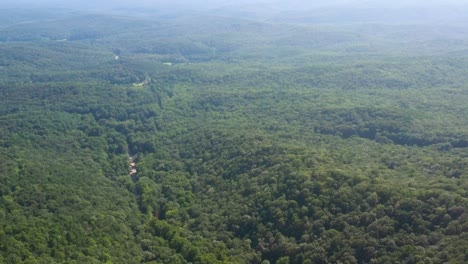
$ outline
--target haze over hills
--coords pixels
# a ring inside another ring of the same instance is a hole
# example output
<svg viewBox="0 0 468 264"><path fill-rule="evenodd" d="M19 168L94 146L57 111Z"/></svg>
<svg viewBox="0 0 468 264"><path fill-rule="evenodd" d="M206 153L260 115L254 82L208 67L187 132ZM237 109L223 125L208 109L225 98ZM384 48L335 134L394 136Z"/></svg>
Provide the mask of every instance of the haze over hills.
<svg viewBox="0 0 468 264"><path fill-rule="evenodd" d="M116 1L101 0L97 1L59 1L53 0L31 1L27 0L15 1L7 1L2 3L2 7L64 8L87 11L102 12L118 11L123 13L131 11L135 15L135 10L147 12L157 12L173 14L193 13L216 15L227 15L246 18L265 19L275 22L326 23L389 23L394 24L417 23L466 23L467 17L468 1L462 1L356 1L351 0L323 1L305 1L301 0L289 1L241 1L219 0L171 1L147 1L143 0L135 1L120 0Z"/></svg>

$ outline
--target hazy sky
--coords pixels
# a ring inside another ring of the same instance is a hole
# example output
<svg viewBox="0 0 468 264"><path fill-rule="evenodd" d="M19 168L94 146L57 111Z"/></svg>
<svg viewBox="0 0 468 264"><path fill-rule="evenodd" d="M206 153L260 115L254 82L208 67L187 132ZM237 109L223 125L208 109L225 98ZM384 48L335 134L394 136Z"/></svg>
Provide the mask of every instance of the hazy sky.
<svg viewBox="0 0 468 264"><path fill-rule="evenodd" d="M438 23L456 23L460 25L468 23L468 0L177 0L176 0L0 0L0 8L4 7L63 8L76 9L84 11L99 12L111 11L120 14L131 14L124 9L139 9L135 12L141 12L142 8L151 13L158 12L174 14L184 13L236 16L242 16L246 18L255 18L273 21L277 20L285 22L294 21L298 22L305 21L312 23L331 23L339 21L346 23L372 22L393 23L415 23L432 21Z"/></svg>
<svg viewBox="0 0 468 264"><path fill-rule="evenodd" d="M88 7L104 6L113 7L139 7L143 6L162 7L182 7L200 9L213 8L217 8L225 6L262 5L274 8L291 9L296 9L313 8L327 6L358 7L383 7L388 8L406 6L416 6L425 7L430 6L467 5L468 0L392 0L320 0L316 1L296 0L1 0L0 7L14 6L31 6L38 7L42 6L69 7L80 7L84 9Z"/></svg>

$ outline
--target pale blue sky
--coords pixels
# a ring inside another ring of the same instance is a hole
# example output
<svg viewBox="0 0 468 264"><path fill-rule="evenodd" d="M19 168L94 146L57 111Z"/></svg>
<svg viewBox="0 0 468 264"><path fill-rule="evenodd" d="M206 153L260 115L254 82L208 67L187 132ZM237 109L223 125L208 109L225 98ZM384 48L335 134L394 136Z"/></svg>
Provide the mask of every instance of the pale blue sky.
<svg viewBox="0 0 468 264"><path fill-rule="evenodd" d="M141 6L182 6L196 8L215 8L228 5L233 6L240 6L245 5L260 4L268 6L289 9L301 8L299 9L329 6L349 6L384 7L388 8L406 6L438 6L461 5L468 5L468 0L392 0L321 0L317 1L295 0L65 0L1 0L0 7L9 5L40 6L51 6L49 5L64 7L69 6L86 8L88 6L126 6L130 7Z"/></svg>
<svg viewBox="0 0 468 264"><path fill-rule="evenodd" d="M330 0L209 0L0 0L0 8L15 6L20 7L47 8L51 7L60 8L78 9L84 11L95 11L104 12L108 10L118 10L119 14L125 14L125 8L149 8L153 11L169 11L173 13L182 12L215 14L233 16L245 16L249 18L257 18L272 21L293 21L296 16L300 18L307 18L309 22L332 23L336 22L351 23L367 22L398 23L413 23L426 22L466 24L468 20L468 0Z"/></svg>

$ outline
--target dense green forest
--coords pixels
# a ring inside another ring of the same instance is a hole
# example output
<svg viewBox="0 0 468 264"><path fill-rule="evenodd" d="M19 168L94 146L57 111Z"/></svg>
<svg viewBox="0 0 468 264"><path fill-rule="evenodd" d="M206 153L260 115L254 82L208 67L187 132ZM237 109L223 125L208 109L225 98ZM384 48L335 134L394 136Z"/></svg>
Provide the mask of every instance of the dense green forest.
<svg viewBox="0 0 468 264"><path fill-rule="evenodd" d="M343 25L287 24L217 16L148 16L142 17L38 11L34 14L21 10L1 10L0 39L0 263L406 263L467 263L468 256L468 57L466 28L454 26L361 24ZM137 175L129 176L129 157L136 161Z"/></svg>

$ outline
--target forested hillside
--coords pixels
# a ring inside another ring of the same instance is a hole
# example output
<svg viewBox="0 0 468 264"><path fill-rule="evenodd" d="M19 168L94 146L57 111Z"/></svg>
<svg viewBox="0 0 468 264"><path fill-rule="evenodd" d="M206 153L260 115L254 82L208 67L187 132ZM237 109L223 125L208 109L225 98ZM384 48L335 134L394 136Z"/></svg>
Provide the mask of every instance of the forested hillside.
<svg viewBox="0 0 468 264"><path fill-rule="evenodd" d="M7 263L420 263L468 263L468 61L466 28L459 26L353 24L349 25L284 24L218 16L154 16L136 17L42 11L38 16L23 10L1 10L0 27L0 263ZM137 173L130 176L130 160L135 161Z"/></svg>

